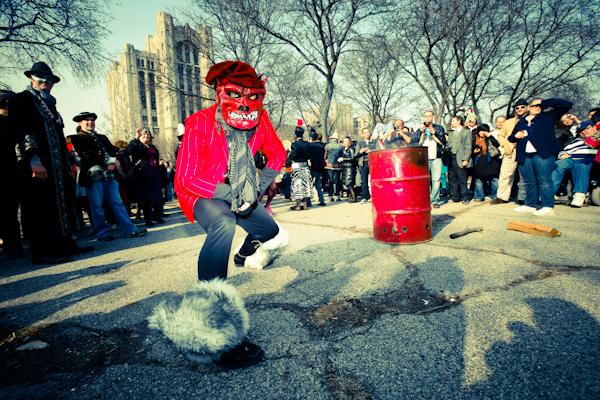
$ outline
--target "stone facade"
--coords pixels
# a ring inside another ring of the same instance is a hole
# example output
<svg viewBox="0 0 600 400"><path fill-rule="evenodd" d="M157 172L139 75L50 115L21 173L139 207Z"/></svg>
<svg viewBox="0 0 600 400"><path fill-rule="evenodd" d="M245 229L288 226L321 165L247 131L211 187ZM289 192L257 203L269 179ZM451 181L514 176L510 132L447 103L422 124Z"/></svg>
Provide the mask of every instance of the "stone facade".
<svg viewBox="0 0 600 400"><path fill-rule="evenodd" d="M147 35L145 39L145 50L137 50L130 44L124 44L124 53L120 55L119 61L113 61L107 78L112 141L134 139L136 127L149 127L153 133L155 144L160 144L159 150L170 153L177 145L178 126L190 115L202 109L214 104L214 90L206 85L205 76L212 65L213 55L212 33L210 27L202 25L196 30L191 29L187 23L183 26L174 26L172 16L165 12L159 12L157 18L157 31L153 36ZM172 159L169 154L165 154L165 159Z"/></svg>

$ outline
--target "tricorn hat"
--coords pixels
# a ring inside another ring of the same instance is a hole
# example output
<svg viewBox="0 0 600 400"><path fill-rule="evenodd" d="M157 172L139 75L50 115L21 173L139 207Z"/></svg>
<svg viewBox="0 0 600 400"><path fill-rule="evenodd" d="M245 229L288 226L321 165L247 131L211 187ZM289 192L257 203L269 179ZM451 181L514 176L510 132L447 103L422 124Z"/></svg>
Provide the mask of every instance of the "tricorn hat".
<svg viewBox="0 0 600 400"><path fill-rule="evenodd" d="M249 88L264 88L264 83L249 64L244 63L240 61L226 61L213 65L209 70L205 79L208 85L212 86L217 83L217 79L226 80L234 84Z"/></svg>
<svg viewBox="0 0 600 400"><path fill-rule="evenodd" d="M95 113L89 112L81 112L80 114L76 115L73 119L74 122L79 122L90 117L94 118L95 121L97 119L97 115Z"/></svg>
<svg viewBox="0 0 600 400"><path fill-rule="evenodd" d="M54 75L51 69L50 68L46 63L42 62L38 62L34 64L33 63L32 69L23 73L29 78L32 75L41 74L39 75L44 75L52 77L55 81L56 83L60 82L60 78L58 76Z"/></svg>

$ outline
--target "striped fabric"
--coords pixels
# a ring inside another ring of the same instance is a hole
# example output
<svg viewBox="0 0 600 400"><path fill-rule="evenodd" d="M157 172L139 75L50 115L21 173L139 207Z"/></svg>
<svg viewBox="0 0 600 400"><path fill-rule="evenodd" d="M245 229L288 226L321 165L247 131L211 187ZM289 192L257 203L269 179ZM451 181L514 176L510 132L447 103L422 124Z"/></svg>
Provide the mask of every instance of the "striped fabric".
<svg viewBox="0 0 600 400"><path fill-rule="evenodd" d="M222 126L215 124L215 116L217 104L192 115L186 119L185 131L178 154L175 182L175 189L183 212L190 222L194 222L193 208L197 198L212 198L218 182L224 183L227 170L228 153L227 142ZM286 160L286 151L271 124L267 112L263 110L256 132L248 142L253 155L261 147L268 160L266 166L277 171L281 170Z"/></svg>
<svg viewBox="0 0 600 400"><path fill-rule="evenodd" d="M591 138L585 139L579 136L567 145L563 151L559 152L559 158L563 155L567 154L571 156L571 158L576 159L594 158L598 152L598 142L591 141Z"/></svg>

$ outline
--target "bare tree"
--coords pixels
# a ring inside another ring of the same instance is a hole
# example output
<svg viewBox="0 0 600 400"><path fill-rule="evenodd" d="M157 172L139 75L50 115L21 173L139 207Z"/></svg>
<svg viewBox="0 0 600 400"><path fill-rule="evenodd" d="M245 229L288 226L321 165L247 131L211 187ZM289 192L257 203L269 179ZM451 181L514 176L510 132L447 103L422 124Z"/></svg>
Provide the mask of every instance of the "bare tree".
<svg viewBox="0 0 600 400"><path fill-rule="evenodd" d="M77 79L90 79L97 78L100 72L104 72L105 64L108 58L101 44L109 32L106 28L109 17L105 1L92 0L48 1L44 0L1 0L0 5L0 57L3 61L0 67L0 76L29 67L31 62L43 60L59 71L68 68Z"/></svg>

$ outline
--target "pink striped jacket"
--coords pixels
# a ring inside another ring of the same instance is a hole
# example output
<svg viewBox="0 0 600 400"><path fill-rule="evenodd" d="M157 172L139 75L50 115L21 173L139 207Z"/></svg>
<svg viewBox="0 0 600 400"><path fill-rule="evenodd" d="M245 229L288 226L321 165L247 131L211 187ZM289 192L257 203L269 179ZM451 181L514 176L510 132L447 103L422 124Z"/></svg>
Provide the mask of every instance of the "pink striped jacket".
<svg viewBox="0 0 600 400"><path fill-rule="evenodd" d="M227 142L223 129L215 124L215 116L217 104L192 115L186 119L185 133L182 140L178 154L175 181L174 185L182 211L188 220L193 223L194 219L193 210L196 200L200 198L212 198L218 182L224 183L227 170L228 151ZM286 151L271 124L267 112L263 110L255 133L249 141L249 144L253 154L261 147L268 160L266 167L279 171L284 165L286 158Z"/></svg>

